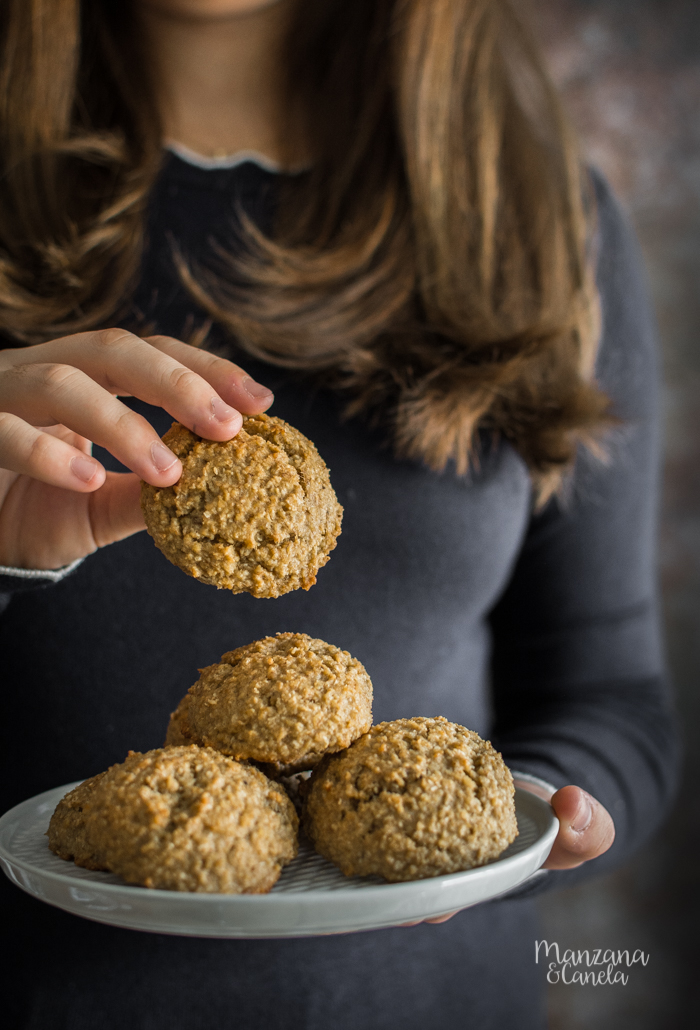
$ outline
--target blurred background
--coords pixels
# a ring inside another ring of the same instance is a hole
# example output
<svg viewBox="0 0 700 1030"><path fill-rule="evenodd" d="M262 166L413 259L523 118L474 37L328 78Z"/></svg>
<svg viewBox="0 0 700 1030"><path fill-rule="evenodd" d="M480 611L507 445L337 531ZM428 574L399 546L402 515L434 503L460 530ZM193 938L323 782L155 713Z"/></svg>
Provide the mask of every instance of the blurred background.
<svg viewBox="0 0 700 1030"><path fill-rule="evenodd" d="M550 986L549 1030L684 1030L700 1026L699 948L700 808L696 787L700 765L700 385L700 0L524 0L588 159L605 173L634 223L643 248L659 324L665 380L665 468L661 531L661 571L668 654L685 736L686 772L682 792L671 820L630 866L600 881L541 900L545 938L563 947L642 949L651 956L647 967L634 966L627 986Z"/></svg>

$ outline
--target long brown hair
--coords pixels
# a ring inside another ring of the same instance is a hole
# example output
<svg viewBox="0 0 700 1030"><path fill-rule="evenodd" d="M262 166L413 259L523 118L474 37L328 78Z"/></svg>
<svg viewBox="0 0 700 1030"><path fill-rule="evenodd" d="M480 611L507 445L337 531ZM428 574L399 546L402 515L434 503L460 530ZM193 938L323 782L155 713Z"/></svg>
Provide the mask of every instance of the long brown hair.
<svg viewBox="0 0 700 1030"><path fill-rule="evenodd" d="M180 271L195 300L251 353L269 361L321 372L335 387L348 391L350 413L366 412L383 419L398 452L442 470L450 460L464 473L472 460L477 429L488 429L512 441L529 466L541 500L550 494L572 462L578 441L590 441L606 422L607 401L591 379L598 333L597 297L592 278L590 190L560 108L532 41L505 0L304 0L291 26L282 61L289 107L306 113L305 137L314 162L309 173L284 180L273 237L245 221L248 243L244 258L219 254L219 275L190 267L181 254ZM118 0L6 0L3 6L0 111L0 330L20 342L34 342L106 324L120 315L138 274L145 208L162 159L159 121L128 12Z"/></svg>

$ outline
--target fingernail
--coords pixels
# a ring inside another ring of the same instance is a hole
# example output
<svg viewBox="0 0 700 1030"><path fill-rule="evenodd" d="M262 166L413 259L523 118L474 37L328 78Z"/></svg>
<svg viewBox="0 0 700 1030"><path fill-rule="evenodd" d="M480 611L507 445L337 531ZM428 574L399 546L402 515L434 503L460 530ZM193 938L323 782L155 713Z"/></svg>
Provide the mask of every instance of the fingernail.
<svg viewBox="0 0 700 1030"><path fill-rule="evenodd" d="M98 470L99 466L97 462L88 457L76 456L71 460L70 465L71 470L77 478L86 483L90 482Z"/></svg>
<svg viewBox="0 0 700 1030"><path fill-rule="evenodd" d="M211 402L211 407L213 416L218 422L225 423L232 421L234 418L239 417L239 412L222 401L218 396L213 396Z"/></svg>
<svg viewBox="0 0 700 1030"><path fill-rule="evenodd" d="M580 801L578 809L575 816L570 825L572 830L579 833L585 831L589 826L592 820L593 812L592 805L589 796L583 791Z"/></svg>
<svg viewBox="0 0 700 1030"><path fill-rule="evenodd" d="M169 448L160 441L156 441L152 443L150 450L152 462L158 472L164 472L171 468L178 459Z"/></svg>
<svg viewBox="0 0 700 1030"><path fill-rule="evenodd" d="M244 390L252 397L257 400L260 400L268 397L272 397L273 395L271 390L253 379L249 375L242 380L241 384Z"/></svg>

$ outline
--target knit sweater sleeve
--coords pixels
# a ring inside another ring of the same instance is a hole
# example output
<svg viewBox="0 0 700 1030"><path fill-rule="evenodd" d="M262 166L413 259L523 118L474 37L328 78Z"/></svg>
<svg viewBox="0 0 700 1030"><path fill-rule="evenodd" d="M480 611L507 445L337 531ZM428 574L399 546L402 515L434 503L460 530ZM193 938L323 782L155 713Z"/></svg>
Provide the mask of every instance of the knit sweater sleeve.
<svg viewBox="0 0 700 1030"><path fill-rule="evenodd" d="M675 792L679 762L678 736L665 672L659 622L655 553L659 452L659 410L655 329L636 241L606 184L596 175L599 242L598 276L604 326L596 369L598 380L613 402L613 410L622 422L608 439L606 461L581 453L567 497L553 501L533 518L512 578L492 614L495 740L511 767L542 777L558 787L571 783L583 787L608 809L616 825L616 842L607 854L573 871L551 874L545 882L565 885L623 862L659 825Z"/></svg>
<svg viewBox="0 0 700 1030"><path fill-rule="evenodd" d="M45 587L60 582L75 571L83 562L85 558L79 558L68 565L52 570L45 570L29 569L0 566L0 613L6 608L14 594L28 590Z"/></svg>

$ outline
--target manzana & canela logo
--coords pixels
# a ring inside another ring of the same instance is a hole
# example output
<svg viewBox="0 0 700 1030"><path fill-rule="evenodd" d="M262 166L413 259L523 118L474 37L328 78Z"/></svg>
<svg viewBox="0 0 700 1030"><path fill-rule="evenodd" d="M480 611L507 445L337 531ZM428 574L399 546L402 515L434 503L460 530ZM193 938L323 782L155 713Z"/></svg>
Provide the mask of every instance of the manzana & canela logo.
<svg viewBox="0 0 700 1030"><path fill-rule="evenodd" d="M628 950L601 949L581 950L566 949L561 953L558 942L535 941L535 964L539 964L542 950L542 960L548 962L547 981L552 984L560 983L597 986L619 984L626 985L630 975L622 971L639 963L645 967L649 960L649 955L638 949L631 954Z"/></svg>

